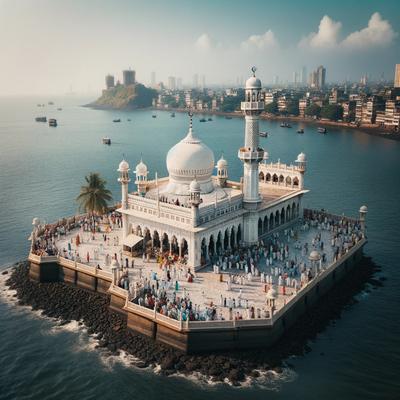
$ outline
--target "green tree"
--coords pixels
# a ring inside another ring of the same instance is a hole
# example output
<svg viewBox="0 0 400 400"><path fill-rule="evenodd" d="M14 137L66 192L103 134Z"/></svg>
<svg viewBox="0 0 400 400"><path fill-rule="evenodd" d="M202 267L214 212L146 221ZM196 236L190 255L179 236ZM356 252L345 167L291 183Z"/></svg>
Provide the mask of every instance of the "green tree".
<svg viewBox="0 0 400 400"><path fill-rule="evenodd" d="M110 191L105 187L106 181L100 177L99 173L91 173L85 177L87 185L81 186L80 193L76 199L80 206L81 210L86 212L91 215L102 215L107 209L107 203L112 200L112 196Z"/></svg>
<svg viewBox="0 0 400 400"><path fill-rule="evenodd" d="M224 99L223 103L221 105L221 111L226 112L232 112L238 109L240 105L241 99L239 96L226 96Z"/></svg>
<svg viewBox="0 0 400 400"><path fill-rule="evenodd" d="M273 101L265 106L265 111L268 113L273 114L277 114L278 112L278 107L277 102Z"/></svg>
<svg viewBox="0 0 400 400"><path fill-rule="evenodd" d="M287 113L290 115L298 116L299 114L299 107L298 100L290 100L287 106Z"/></svg>
<svg viewBox="0 0 400 400"><path fill-rule="evenodd" d="M305 115L315 117L313 116L319 117L321 112L321 107L316 104L310 104L310 105L306 107L305 111Z"/></svg>
<svg viewBox="0 0 400 400"><path fill-rule="evenodd" d="M342 118L343 114L343 110L342 106L335 104L329 104L324 106L323 106L321 110L321 117L324 118L335 121Z"/></svg>

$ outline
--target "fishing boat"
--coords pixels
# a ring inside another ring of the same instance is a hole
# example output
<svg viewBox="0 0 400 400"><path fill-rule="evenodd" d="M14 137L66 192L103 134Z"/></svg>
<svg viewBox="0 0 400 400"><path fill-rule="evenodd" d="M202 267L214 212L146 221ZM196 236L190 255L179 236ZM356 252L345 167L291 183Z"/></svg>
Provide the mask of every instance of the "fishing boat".
<svg viewBox="0 0 400 400"><path fill-rule="evenodd" d="M232 119L232 117L230 116L226 116L225 119Z"/></svg>
<svg viewBox="0 0 400 400"><path fill-rule="evenodd" d="M296 133L300 134L304 134L304 129L302 128L296 131L298 132Z"/></svg>
<svg viewBox="0 0 400 400"><path fill-rule="evenodd" d="M318 127L318 133L326 134L327 133L327 129L324 127Z"/></svg>
<svg viewBox="0 0 400 400"><path fill-rule="evenodd" d="M57 120L53 118L52 118L50 119L49 120L49 126L52 127L57 127Z"/></svg>
<svg viewBox="0 0 400 400"><path fill-rule="evenodd" d="M126 120L130 122L132 120L129 118Z"/></svg>
<svg viewBox="0 0 400 400"><path fill-rule="evenodd" d="M171 115L172 118L176 117L175 116L175 112L172 112Z"/></svg>
<svg viewBox="0 0 400 400"><path fill-rule="evenodd" d="M157 118L157 115L153 114L152 117L153 118Z"/></svg>
<svg viewBox="0 0 400 400"><path fill-rule="evenodd" d="M48 104L49 105L54 105L54 102L53 101L49 101Z"/></svg>
<svg viewBox="0 0 400 400"><path fill-rule="evenodd" d="M204 118L202 118L198 121L201 122L206 122L206 119Z"/></svg>
<svg viewBox="0 0 400 400"><path fill-rule="evenodd" d="M36 117L35 120L37 122L47 122L47 118L44 116L42 117Z"/></svg>
<svg viewBox="0 0 400 400"><path fill-rule="evenodd" d="M259 132L259 136L262 137L268 137L268 132L264 131L260 131L262 132Z"/></svg>
<svg viewBox="0 0 400 400"><path fill-rule="evenodd" d="M61 108L57 108L58 111L61 111L63 109Z"/></svg>
<svg viewBox="0 0 400 400"><path fill-rule="evenodd" d="M102 139L102 143L107 145L111 145L111 139L109 137L105 137Z"/></svg>
<svg viewBox="0 0 400 400"><path fill-rule="evenodd" d="M212 118L208 118L208 121L212 121Z"/></svg>
<svg viewBox="0 0 400 400"><path fill-rule="evenodd" d="M121 122L121 119L114 119L113 122L116 123L117 123Z"/></svg>
<svg viewBox="0 0 400 400"><path fill-rule="evenodd" d="M280 125L280 127L287 128L291 128L291 125L290 124L286 122L282 122Z"/></svg>

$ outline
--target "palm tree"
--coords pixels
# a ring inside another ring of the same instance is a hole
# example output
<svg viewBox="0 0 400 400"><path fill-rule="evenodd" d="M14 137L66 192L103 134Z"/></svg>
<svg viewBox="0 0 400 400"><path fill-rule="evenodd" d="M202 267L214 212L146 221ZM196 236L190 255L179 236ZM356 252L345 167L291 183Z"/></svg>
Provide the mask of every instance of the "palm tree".
<svg viewBox="0 0 400 400"><path fill-rule="evenodd" d="M77 202L80 203L80 209L86 212L90 215L102 215L107 209L107 202L112 200L111 190L105 189L106 181L97 173L91 173L85 177L87 185L81 186L80 194L76 199Z"/></svg>

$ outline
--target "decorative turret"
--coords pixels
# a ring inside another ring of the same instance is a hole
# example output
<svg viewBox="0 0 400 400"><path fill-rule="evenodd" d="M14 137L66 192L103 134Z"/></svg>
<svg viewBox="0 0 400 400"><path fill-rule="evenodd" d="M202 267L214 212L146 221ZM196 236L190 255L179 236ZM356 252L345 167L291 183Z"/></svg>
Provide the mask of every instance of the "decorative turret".
<svg viewBox="0 0 400 400"><path fill-rule="evenodd" d="M222 154L221 157L218 161L216 166L217 170L217 176L220 187L225 187L227 179L228 179L228 169L227 171L228 164L226 160L224 158Z"/></svg>
<svg viewBox="0 0 400 400"><path fill-rule="evenodd" d="M148 171L147 167L143 162L142 157L140 161L140 162L136 167L135 171L136 177L135 183L137 186L137 190L140 195L143 196L145 195L147 186L147 179Z"/></svg>
<svg viewBox="0 0 400 400"><path fill-rule="evenodd" d="M365 237L366 228L365 223L366 219L366 215L368 211L368 210L367 206L364 205L360 207L359 212L359 217L360 221L361 229Z"/></svg>
<svg viewBox="0 0 400 400"><path fill-rule="evenodd" d="M121 205L122 209L127 209L128 191L128 183L130 182L129 173L130 170L128 162L123 159L120 163L117 171L120 173L118 180L121 184L122 195L121 198Z"/></svg>
<svg viewBox="0 0 400 400"><path fill-rule="evenodd" d="M202 202L201 195L201 187L199 183L196 179L196 176L193 181L190 183L189 190L189 202L191 206L192 214L193 226L197 226L199 222L199 207Z"/></svg>
<svg viewBox="0 0 400 400"><path fill-rule="evenodd" d="M302 189L304 188L304 176L306 169L306 163L307 163L306 159L306 155L302 152L297 156L297 158L295 161L295 162L300 173L300 177L301 177L299 184L299 188Z"/></svg>
<svg viewBox="0 0 400 400"><path fill-rule="evenodd" d="M253 75L246 81L245 94L245 101L241 103L241 108L245 115L245 146L239 149L238 156L244 164L243 188L244 202L244 206L249 209L255 209L261 200L259 193L258 170L258 164L263 160L264 150L259 145L259 115L264 109L264 103L261 97L261 89L262 87L260 79L256 78L255 74L256 68L252 66L252 71Z"/></svg>

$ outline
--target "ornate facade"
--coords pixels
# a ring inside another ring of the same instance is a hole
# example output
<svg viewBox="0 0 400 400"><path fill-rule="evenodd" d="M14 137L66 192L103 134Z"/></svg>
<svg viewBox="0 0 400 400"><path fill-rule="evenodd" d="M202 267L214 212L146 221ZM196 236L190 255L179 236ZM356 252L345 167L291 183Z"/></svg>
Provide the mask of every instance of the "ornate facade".
<svg viewBox="0 0 400 400"><path fill-rule="evenodd" d="M228 163L222 156L215 166L214 153L194 134L191 114L188 134L168 152L166 161L169 176L160 179L156 176L152 181L148 179L148 169L141 159L134 172L136 192L128 192L130 165L123 159L118 168L122 192L120 211L123 217L123 243L125 251L138 250L148 252L157 249L187 257L188 265L196 269L208 264L212 256L242 245L254 244L275 229L283 225L291 223L301 215L301 201L303 194L307 192L304 188L304 176L306 164L306 156L301 152L294 164L267 163L268 155L259 144L259 115L264 108L264 103L261 96L261 82L255 75L255 67L252 75L246 82L245 98L241 105L245 118L245 142L238 152L238 157L243 163L243 177L239 183L228 180Z"/></svg>

